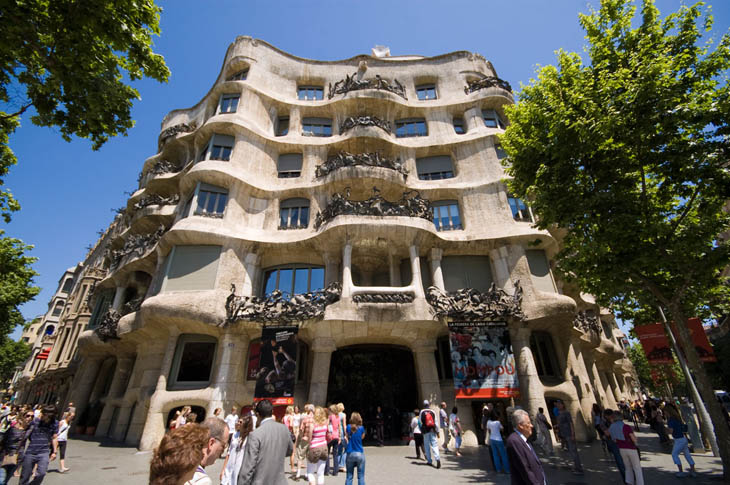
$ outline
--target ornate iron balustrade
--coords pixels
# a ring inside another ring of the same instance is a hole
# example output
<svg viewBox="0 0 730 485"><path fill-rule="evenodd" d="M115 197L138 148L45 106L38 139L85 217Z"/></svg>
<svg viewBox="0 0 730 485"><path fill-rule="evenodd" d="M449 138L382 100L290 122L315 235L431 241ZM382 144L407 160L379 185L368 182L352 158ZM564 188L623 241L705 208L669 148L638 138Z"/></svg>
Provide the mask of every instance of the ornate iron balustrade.
<svg viewBox="0 0 730 485"><path fill-rule="evenodd" d="M493 76L489 76L475 81L468 82L467 86L464 88L465 94L469 94L477 91L483 89L491 87L498 87L506 90L512 92L511 86L508 82L501 79Z"/></svg>
<svg viewBox="0 0 730 485"><path fill-rule="evenodd" d="M194 131L197 127L197 121L193 121L189 123L181 123L167 128L160 133L158 140L158 150L172 137L180 133L185 133Z"/></svg>
<svg viewBox="0 0 730 485"><path fill-rule="evenodd" d="M395 94L407 100L404 86L396 79L393 79L392 83L384 79L378 74L374 78L357 80L357 72L351 76L347 75L343 80L338 81L333 85L330 83L328 87L328 99L332 99L337 94L346 94L347 92L366 89L371 89L384 90Z"/></svg>
<svg viewBox="0 0 730 485"><path fill-rule="evenodd" d="M282 323L301 322L323 315L327 306L339 300L342 290L340 284L335 282L321 290L287 297L285 293L279 290L274 291L266 297L240 296L235 295L236 286L231 284L231 293L225 303L227 317L225 322L229 325L241 320L265 323Z"/></svg>
<svg viewBox="0 0 730 485"><path fill-rule="evenodd" d="M154 205L164 206L167 205L174 205L180 202L180 198L179 194L175 194L169 197L163 197L157 194L152 194L141 199L134 204L133 209L136 211L149 206Z"/></svg>
<svg viewBox="0 0 730 485"><path fill-rule="evenodd" d="M363 293L352 295L352 301L356 303L412 303L414 300L414 295L410 293L382 293L371 292L367 293Z"/></svg>
<svg viewBox="0 0 730 485"><path fill-rule="evenodd" d="M103 316L100 323L93 330L100 340L104 342L119 339L118 332L118 323L122 316L123 315L115 310L110 308Z"/></svg>
<svg viewBox="0 0 730 485"><path fill-rule="evenodd" d="M326 160L326 162L316 167L315 172L316 177L323 177L332 172L340 168L351 166L367 166L384 168L394 170L402 174L406 179L408 174L407 170L399 158L392 160L382 156L376 152L370 153L352 154L348 152L340 152Z"/></svg>
<svg viewBox="0 0 730 485"><path fill-rule="evenodd" d="M181 167L165 159L163 159L154 164L148 173L155 175L159 175L167 173L175 173L181 170Z"/></svg>
<svg viewBox="0 0 730 485"><path fill-rule="evenodd" d="M433 220L433 210L430 201L421 197L419 191L406 191L400 200L393 202L387 201L381 196L377 187L373 187L373 196L363 201L350 201L350 188L346 187L344 196L338 192L334 194L331 201L322 212L318 212L313 226L317 230L322 224L331 220L340 215L376 216L385 217L397 216L416 217Z"/></svg>
<svg viewBox="0 0 730 485"><path fill-rule="evenodd" d="M164 225L160 225L158 229L153 233L145 234L137 234L131 235L126 239L122 248L115 250L107 250L107 256L110 261L110 270L113 271L117 268L123 259L129 255L134 254L138 256L142 256L155 245L167 230Z"/></svg>
<svg viewBox="0 0 730 485"><path fill-rule="evenodd" d="M391 133L391 127L389 122L374 116L360 116L356 117L347 117L340 126L340 134L343 134L347 131L357 126L372 126L380 128L390 135Z"/></svg>
<svg viewBox="0 0 730 485"><path fill-rule="evenodd" d="M503 289L498 289L493 282L486 294L471 288L460 289L454 292L445 292L434 286L429 287L426 293L426 299L431 306L434 316L469 321L489 319L502 319L511 317L521 320L525 318L521 308L523 292L519 280L514 284L515 290L513 295L509 295Z"/></svg>
<svg viewBox="0 0 730 485"><path fill-rule="evenodd" d="M573 321L574 328L578 329L584 332L593 332L600 335L601 331L601 327L599 321L597 317L592 315L587 315L585 311L582 311L577 313Z"/></svg>

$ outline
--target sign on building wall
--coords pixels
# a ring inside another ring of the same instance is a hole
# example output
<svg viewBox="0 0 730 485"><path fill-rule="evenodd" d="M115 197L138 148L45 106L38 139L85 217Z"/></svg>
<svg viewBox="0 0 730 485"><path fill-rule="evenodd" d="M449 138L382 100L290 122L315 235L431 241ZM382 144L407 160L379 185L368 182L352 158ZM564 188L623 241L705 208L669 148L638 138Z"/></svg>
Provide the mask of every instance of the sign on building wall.
<svg viewBox="0 0 730 485"><path fill-rule="evenodd" d="M451 358L456 399L470 398L483 399L519 397L519 385L515 362L508 329L506 322L488 322L449 322Z"/></svg>
<svg viewBox="0 0 730 485"><path fill-rule="evenodd" d="M298 326L288 327L264 327L258 354L258 362L249 361L249 374L255 373L256 384L254 394L255 400L270 399L275 405L286 404L293 404L293 396L296 373L297 341ZM258 364L252 368L251 363Z"/></svg>
<svg viewBox="0 0 730 485"><path fill-rule="evenodd" d="M668 338L664 330L664 325L659 323L649 325L635 326L634 330L641 343L648 361L653 364L666 364L673 363L674 361ZM713 349L708 340L699 318L691 318L687 321L693 344L701 360L708 362L713 362L717 360L714 354ZM672 329L676 339L678 335L675 324L672 321Z"/></svg>

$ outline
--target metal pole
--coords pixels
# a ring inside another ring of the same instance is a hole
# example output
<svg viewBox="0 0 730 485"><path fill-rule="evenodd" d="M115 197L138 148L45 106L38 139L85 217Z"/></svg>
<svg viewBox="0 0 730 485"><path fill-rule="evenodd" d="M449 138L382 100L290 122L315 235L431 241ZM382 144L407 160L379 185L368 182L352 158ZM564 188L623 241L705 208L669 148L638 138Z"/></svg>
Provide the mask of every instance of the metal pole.
<svg viewBox="0 0 730 485"><path fill-rule="evenodd" d="M679 350L677 342L669 324L667 321L661 306L657 306L670 340L688 384L693 401L697 410L701 425L701 429L705 432L706 437L708 440L714 456L716 457L720 456L713 425L704 403L697 389L689 368L683 355Z"/></svg>

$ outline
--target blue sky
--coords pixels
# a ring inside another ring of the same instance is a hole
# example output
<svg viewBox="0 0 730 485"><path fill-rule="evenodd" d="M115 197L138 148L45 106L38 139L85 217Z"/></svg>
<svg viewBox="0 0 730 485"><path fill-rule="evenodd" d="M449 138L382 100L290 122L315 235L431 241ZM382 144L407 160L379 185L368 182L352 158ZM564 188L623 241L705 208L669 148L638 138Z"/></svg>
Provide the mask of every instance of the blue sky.
<svg viewBox="0 0 730 485"><path fill-rule="evenodd" d="M34 281L43 289L38 297L21 308L27 319L43 313L63 271L83 259L87 246L97 240L97 231L106 228L113 218L113 209L127 204L125 192L135 191L137 176L145 159L155 154L161 119L171 110L193 106L205 95L218 75L227 46L240 34L258 38L297 56L331 61L368 53L375 44L389 45L392 55L417 54L431 56L458 50L478 52L492 62L500 77L510 82L515 90L534 76L536 66L554 63L556 49L581 52L585 43L577 13L589 11L587 0L479 0L475 1L341 0L298 2L283 0L269 2L258 0L157 0L163 8L161 19L162 36L155 39L155 51L163 55L172 73L167 85L145 80L133 84L142 94L131 112L137 124L126 136L112 139L95 153L86 139L64 142L57 130L35 127L25 114L22 125L10 140L19 161L5 181L23 207L10 224L0 223L0 229L36 247L30 254L40 259L34 266L39 275ZM730 1L710 0L715 18L714 35L716 39L730 27ZM657 4L664 15L685 3L678 0L659 0Z"/></svg>

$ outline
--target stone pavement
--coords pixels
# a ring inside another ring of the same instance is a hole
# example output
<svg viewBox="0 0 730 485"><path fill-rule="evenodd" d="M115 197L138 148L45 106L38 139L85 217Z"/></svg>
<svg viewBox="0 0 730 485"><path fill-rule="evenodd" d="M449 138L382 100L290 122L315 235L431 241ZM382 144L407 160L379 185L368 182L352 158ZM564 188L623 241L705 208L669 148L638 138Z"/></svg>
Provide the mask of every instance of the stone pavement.
<svg viewBox="0 0 730 485"><path fill-rule="evenodd" d="M495 474L485 446L457 458L451 453L442 456L442 468L438 470L427 466L424 461L416 461L413 447L397 446L365 447L367 485L446 485L483 483L492 484L510 484L509 476ZM147 484L150 452L139 452L135 449L89 439L70 439L68 446L66 465L72 469L65 474L57 473L58 461L52 462L44 483L51 485L91 484L116 485ZM667 450L662 452L655 434L643 432L638 434L640 442L645 483L649 485L716 484L720 482L721 472L720 460L709 455L694 454L699 477L695 478L676 478L674 474L676 469ZM578 445L586 473L582 476L573 475L564 457L557 457L548 462L544 460L549 485L606 484L621 484L620 477L611 456L604 456L599 443ZM345 474L341 473L336 477L326 477L326 485L344 485ZM208 470L217 485L223 460L219 461ZM9 484L16 485L19 479L13 478Z"/></svg>

